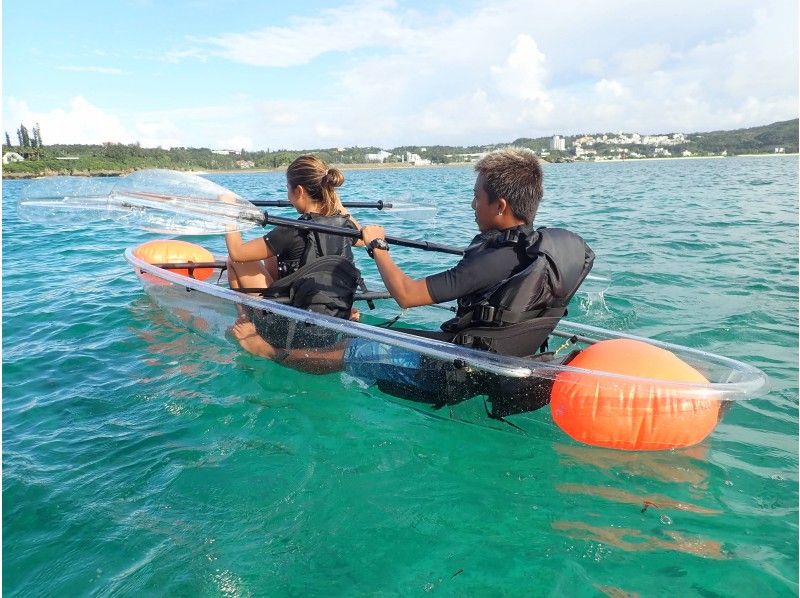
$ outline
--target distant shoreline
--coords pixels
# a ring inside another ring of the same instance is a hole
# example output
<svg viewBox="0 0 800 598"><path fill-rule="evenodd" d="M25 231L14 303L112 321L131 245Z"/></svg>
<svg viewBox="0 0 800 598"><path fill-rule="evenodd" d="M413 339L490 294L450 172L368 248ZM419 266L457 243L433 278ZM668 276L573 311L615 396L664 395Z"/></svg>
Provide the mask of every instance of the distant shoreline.
<svg viewBox="0 0 800 598"><path fill-rule="evenodd" d="M794 156L800 155L796 152L788 153L734 154L726 156L684 156L633 158L622 159L618 158L587 161L580 160L559 162L549 162L542 160L545 164L590 164L613 163L630 163L650 161L694 160L713 159L744 158L770 158ZM343 171L358 170L413 169L432 169L473 167L476 162L460 162L456 163L420 165L416 166L409 163L367 163L339 164L333 163L330 165ZM211 170L183 171L188 173L205 174L237 174L285 172L286 166L276 168L218 169ZM4 172L1 178L10 180L42 178L49 176L66 176L56 172L48 173ZM70 176L103 177L110 177L127 175L135 170L103 171L74 171Z"/></svg>
<svg viewBox="0 0 800 598"><path fill-rule="evenodd" d="M408 169L440 168L459 167L472 167L476 162L458 162L460 163L436 164L422 165L418 166L408 163L360 163L348 164L330 163L329 166L343 171L356 170ZM235 174L258 173L285 172L287 167L279 167L277 168L258 168L236 169L218 169L206 171L201 171L211 174Z"/></svg>

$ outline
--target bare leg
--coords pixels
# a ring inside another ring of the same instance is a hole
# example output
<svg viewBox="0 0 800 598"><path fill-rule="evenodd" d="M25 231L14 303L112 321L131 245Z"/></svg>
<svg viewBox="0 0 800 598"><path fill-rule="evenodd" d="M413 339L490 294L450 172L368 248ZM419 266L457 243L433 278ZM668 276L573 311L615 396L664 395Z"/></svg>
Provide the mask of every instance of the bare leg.
<svg viewBox="0 0 800 598"><path fill-rule="evenodd" d="M227 261L227 269L229 284L232 289L247 288L268 288L275 278L269 271L269 267L261 261L247 262L235 262L228 258ZM275 260L269 260L275 263L275 274L277 274L277 269Z"/></svg>
<svg viewBox="0 0 800 598"><path fill-rule="evenodd" d="M253 323L242 315L234 325L231 330L234 336L245 350L252 354L272 360L297 370L315 374L323 374L341 371L343 367L343 359L346 342L340 343L331 347L303 349L288 349L276 348L259 335Z"/></svg>

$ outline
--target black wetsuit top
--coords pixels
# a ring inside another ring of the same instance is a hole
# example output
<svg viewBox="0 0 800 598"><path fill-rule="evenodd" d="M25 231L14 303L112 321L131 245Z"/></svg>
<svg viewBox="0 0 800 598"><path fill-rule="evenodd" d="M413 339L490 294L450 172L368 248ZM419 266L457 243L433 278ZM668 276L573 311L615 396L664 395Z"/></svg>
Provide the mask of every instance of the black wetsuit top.
<svg viewBox="0 0 800 598"><path fill-rule="evenodd" d="M312 250L316 250L318 245L323 245L320 254L329 255L340 255L352 262L353 258L351 247L355 241L345 237L309 232L286 226L277 226L263 237L268 246L276 256L281 266L280 270L282 276L292 272L308 262L310 256L305 255ZM297 220L310 220L314 223L352 228L358 230L352 221L341 216L324 216L317 214L301 215ZM307 247L310 241L314 247ZM316 242L315 236L319 238L319 243Z"/></svg>
<svg viewBox="0 0 800 598"><path fill-rule="evenodd" d="M485 291L494 287L500 282L509 278L529 265L532 259L526 255L524 246L507 244L496 247L486 246L492 239L505 231L488 231L475 236L464 256L453 268L427 277L426 282L429 293L435 304L458 299L460 312L480 300ZM532 225L525 225L518 228L529 231Z"/></svg>

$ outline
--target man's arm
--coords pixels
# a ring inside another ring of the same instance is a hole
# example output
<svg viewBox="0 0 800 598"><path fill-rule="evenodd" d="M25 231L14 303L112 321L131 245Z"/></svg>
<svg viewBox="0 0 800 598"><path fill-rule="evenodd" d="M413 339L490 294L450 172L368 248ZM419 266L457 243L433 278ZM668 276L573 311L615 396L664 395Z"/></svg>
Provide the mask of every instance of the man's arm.
<svg viewBox="0 0 800 598"><path fill-rule="evenodd" d="M373 256L380 274L388 291L399 305L404 308L433 304L433 300L428 289L426 279L414 279L405 274L393 261L387 250L374 249ZM385 237L384 227L369 225L362 228L362 237L367 247L372 240Z"/></svg>

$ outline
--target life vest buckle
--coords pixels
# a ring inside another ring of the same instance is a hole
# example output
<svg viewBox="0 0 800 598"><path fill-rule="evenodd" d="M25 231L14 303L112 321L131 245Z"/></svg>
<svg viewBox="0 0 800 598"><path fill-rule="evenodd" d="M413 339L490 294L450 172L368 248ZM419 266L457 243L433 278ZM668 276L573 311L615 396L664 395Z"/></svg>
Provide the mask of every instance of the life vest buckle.
<svg viewBox="0 0 800 598"><path fill-rule="evenodd" d="M473 320L485 324L494 322L495 314L495 307L488 304L477 305L473 310Z"/></svg>

